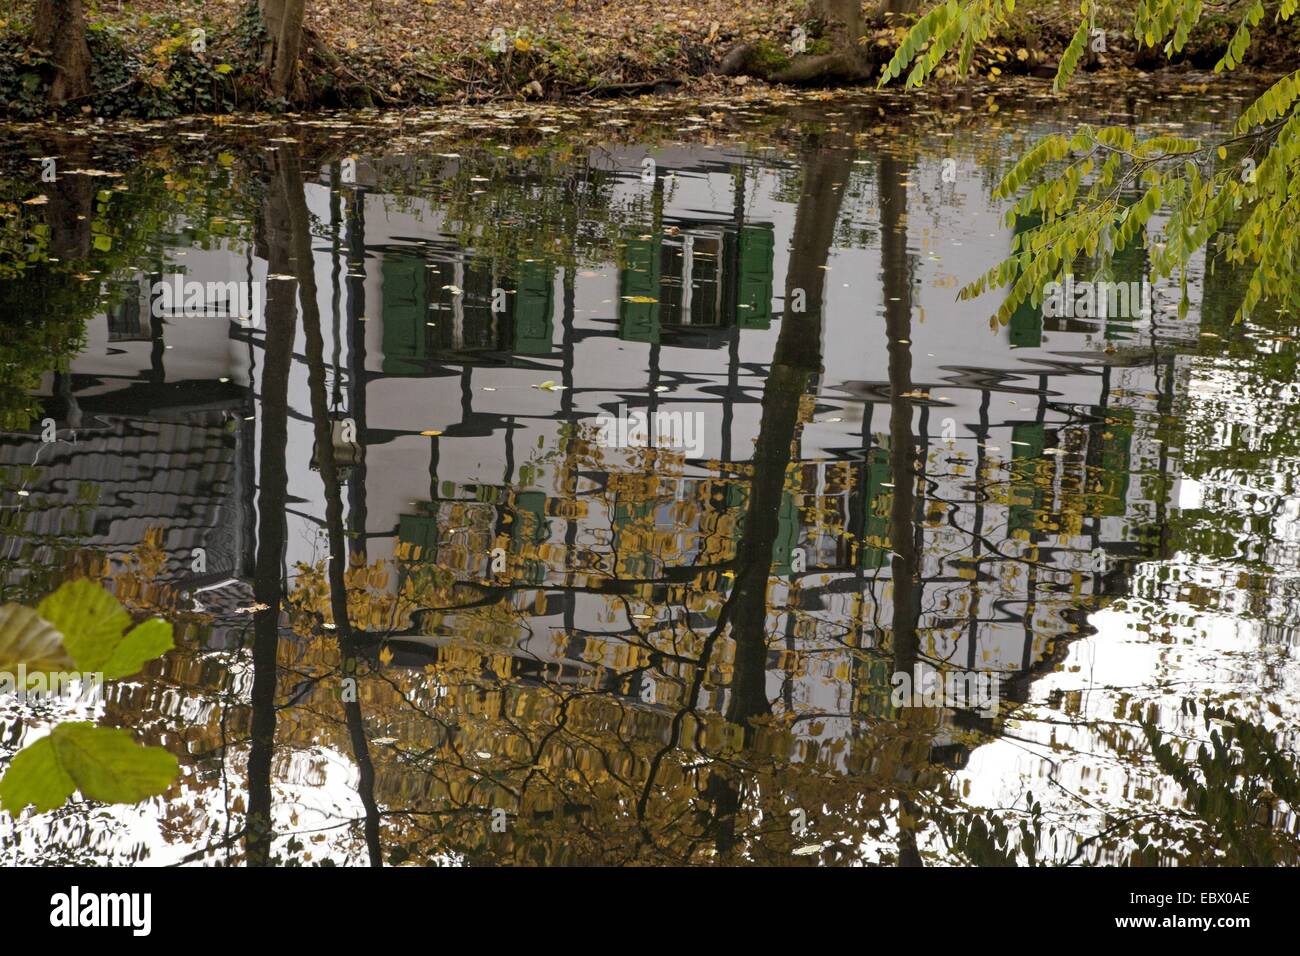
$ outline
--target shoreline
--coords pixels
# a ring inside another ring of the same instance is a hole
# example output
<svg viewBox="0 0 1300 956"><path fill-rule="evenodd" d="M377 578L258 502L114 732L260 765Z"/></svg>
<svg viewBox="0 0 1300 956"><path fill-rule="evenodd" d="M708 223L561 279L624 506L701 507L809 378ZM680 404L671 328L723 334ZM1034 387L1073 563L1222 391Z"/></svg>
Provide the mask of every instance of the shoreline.
<svg viewBox="0 0 1300 956"><path fill-rule="evenodd" d="M394 109L530 101L568 105L652 93L715 93L721 89L754 86L870 90L903 34L902 27L875 25L862 40L861 59L869 78L840 81L822 75L799 83L801 63L817 59L819 39L811 39L807 57L792 57L786 38L803 17L803 0L763 0L739 15L708 9L686 18L666 11L651 28L642 24L643 10L622 0L613 0L569 21L556 0L538 0L516 29L484 27L494 21L491 9L465 23L455 19L464 5L456 0L433 0L418 6L426 19L404 24L381 19L366 40L365 23L349 23L328 38L321 20L340 14L329 4L309 20L295 95L290 101L270 100L261 84L260 64L239 0L216 0L198 16L146 17L153 0L142 0L127 13L104 12L88 23L95 89L89 96L56 108L46 103L43 68L25 42L26 25L13 0L0 0L0 119L40 122L77 117L155 119L214 114L301 113L342 109ZM968 77L942 68L933 81L946 88L1019 76L1051 77L1074 26L1057 0L1029 2L1020 21L977 47ZM1210 18L1194 31L1184 51L1171 61L1158 49L1140 47L1120 24L1106 28L1105 52L1088 52L1080 72L1126 71L1147 75L1211 70L1228 44L1234 24ZM1300 67L1299 21L1258 37L1239 73L1276 72ZM192 52L188 37L202 30L204 52ZM424 24L449 18L445 30L426 34ZM574 0L572 8L592 5L596 0ZM903 89L898 79L886 89Z"/></svg>

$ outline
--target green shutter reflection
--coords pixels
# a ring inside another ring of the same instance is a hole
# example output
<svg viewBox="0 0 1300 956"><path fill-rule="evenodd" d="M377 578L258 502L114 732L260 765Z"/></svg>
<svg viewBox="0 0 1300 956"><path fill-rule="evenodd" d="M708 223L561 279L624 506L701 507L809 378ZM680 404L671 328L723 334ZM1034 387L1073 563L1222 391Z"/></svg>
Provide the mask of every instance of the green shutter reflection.
<svg viewBox="0 0 1300 956"><path fill-rule="evenodd" d="M423 259L407 256L385 256L382 264L383 370L386 375L415 375L421 373L428 355L427 326L427 297L424 278L425 265Z"/></svg>
<svg viewBox="0 0 1300 956"><path fill-rule="evenodd" d="M625 266L620 270L619 285L619 337L626 341L658 343L660 335L660 256L662 237L656 236L650 239L629 239L625 248ZM654 302L632 301L636 299L654 299Z"/></svg>

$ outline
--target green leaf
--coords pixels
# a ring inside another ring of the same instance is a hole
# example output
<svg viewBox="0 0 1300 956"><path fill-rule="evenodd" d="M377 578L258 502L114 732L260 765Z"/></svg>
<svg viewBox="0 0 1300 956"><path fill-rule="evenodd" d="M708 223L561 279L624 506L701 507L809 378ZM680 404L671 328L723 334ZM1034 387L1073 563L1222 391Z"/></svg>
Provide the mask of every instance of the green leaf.
<svg viewBox="0 0 1300 956"><path fill-rule="evenodd" d="M15 815L28 805L33 805L38 813L61 807L77 788L77 784L61 764L51 734L28 746L13 757L8 770L0 781L0 809Z"/></svg>
<svg viewBox="0 0 1300 956"><path fill-rule="evenodd" d="M0 782L0 807L14 815L30 804L41 812L62 806L75 790L88 799L104 803L134 803L166 791L179 772L177 759L163 748L142 746L136 743L127 731L80 722L57 725L50 735L26 747L14 757L8 771Z"/></svg>
<svg viewBox="0 0 1300 956"><path fill-rule="evenodd" d="M64 584L38 605L37 612L63 634L65 646L80 670L96 673L109 658L131 622L130 616L113 595L87 579L80 578Z"/></svg>
<svg viewBox="0 0 1300 956"><path fill-rule="evenodd" d="M1058 70L1053 83L1053 89L1057 92L1063 91L1075 71L1086 46L1091 27L1091 19L1087 16L1085 10L1085 15L1078 25L1070 43L1062 54L1058 66Z"/></svg>
<svg viewBox="0 0 1300 956"><path fill-rule="evenodd" d="M1279 80L1261 95L1242 115L1236 123L1235 131L1241 133L1279 118L1287 113L1300 95L1300 70Z"/></svg>
<svg viewBox="0 0 1300 956"><path fill-rule="evenodd" d="M950 1L936 7L918 21L905 35L900 45L883 71L878 85L883 86L900 75L905 67L915 59L924 45L947 21L957 10L956 4Z"/></svg>
<svg viewBox="0 0 1300 956"><path fill-rule="evenodd" d="M1215 73L1233 69L1240 64L1251 42L1250 27L1255 26L1261 21L1265 13L1262 0L1256 0L1243 16L1234 35L1230 40L1226 51L1214 68Z"/></svg>
<svg viewBox="0 0 1300 956"><path fill-rule="evenodd" d="M1198 151L1201 147L1199 141L1172 136L1156 136L1142 142L1137 148L1133 154L1139 158L1148 158L1162 154L1181 155Z"/></svg>
<svg viewBox="0 0 1300 956"><path fill-rule="evenodd" d="M153 618L142 623L127 633L100 668L106 680L128 676L137 672L147 662L162 655L174 647L172 627L170 623L159 618Z"/></svg>
<svg viewBox="0 0 1300 956"><path fill-rule="evenodd" d="M122 677L136 672L147 661L159 656L174 646L171 625L160 619L152 619L126 633L132 619L115 597L98 585L84 578L66 583L40 603L37 612L63 634L63 643L79 670L89 673L102 673L106 679Z"/></svg>
<svg viewBox="0 0 1300 956"><path fill-rule="evenodd" d="M15 604L0 605L0 671L14 673L21 664L29 672L65 671L72 668L73 662L63 644L63 635L33 609Z"/></svg>

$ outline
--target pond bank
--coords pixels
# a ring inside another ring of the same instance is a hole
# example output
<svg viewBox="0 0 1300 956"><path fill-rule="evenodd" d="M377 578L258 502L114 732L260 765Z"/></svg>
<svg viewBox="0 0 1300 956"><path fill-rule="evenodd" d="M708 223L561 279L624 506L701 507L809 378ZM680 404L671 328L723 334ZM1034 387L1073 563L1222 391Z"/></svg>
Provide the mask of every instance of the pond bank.
<svg viewBox="0 0 1300 956"><path fill-rule="evenodd" d="M824 44L803 0L760 0L742 5L711 0L676 8L614 0L506 0L472 4L458 0L377 0L364 6L317 2L308 5L305 52L295 94L287 101L270 100L264 87L259 50L261 23L244 0L169 3L139 0L120 10L107 5L87 14L94 91L56 110L46 103L51 66L29 46L30 4L0 0L0 109L15 119L43 119L56 113L149 118L258 110L373 107L390 108L515 99L575 100L792 78L790 42L796 28L807 27L807 52L816 54ZM1052 75L1078 20L1074 5L1052 0L1032 0L1017 11L1016 23L993 34L973 56L973 73L991 82L1012 75ZM1222 55L1237 25L1225 17L1207 16L1172 63L1157 49L1138 48L1125 12L1111 23L1100 13L1098 23L1106 32L1105 52L1090 52L1083 69L1211 69ZM1254 69L1290 69L1300 64L1297 24L1258 35L1244 65ZM886 24L869 4L863 62L875 77L902 39L903 26Z"/></svg>

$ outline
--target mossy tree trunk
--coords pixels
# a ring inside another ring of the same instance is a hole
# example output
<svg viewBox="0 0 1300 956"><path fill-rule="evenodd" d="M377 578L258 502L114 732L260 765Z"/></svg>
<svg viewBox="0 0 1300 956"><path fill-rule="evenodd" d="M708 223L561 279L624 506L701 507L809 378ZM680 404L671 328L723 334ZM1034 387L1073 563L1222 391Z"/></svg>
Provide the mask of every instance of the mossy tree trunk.
<svg viewBox="0 0 1300 956"><path fill-rule="evenodd" d="M49 54L55 69L49 92L49 101L54 104L61 104L87 96L91 91L91 58L86 36L83 0L38 0L34 19L33 42L36 47Z"/></svg>

